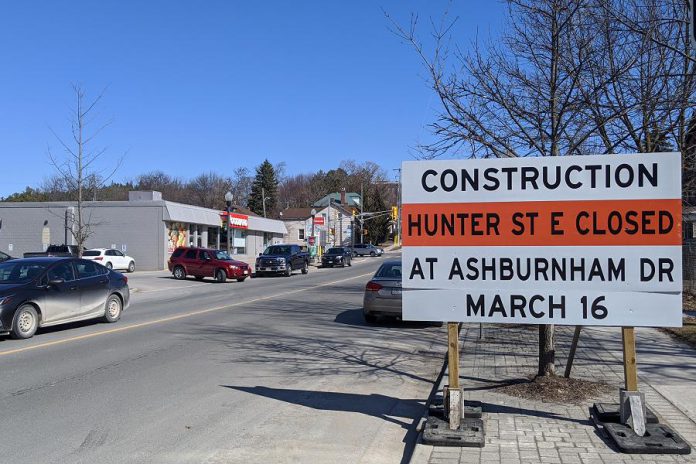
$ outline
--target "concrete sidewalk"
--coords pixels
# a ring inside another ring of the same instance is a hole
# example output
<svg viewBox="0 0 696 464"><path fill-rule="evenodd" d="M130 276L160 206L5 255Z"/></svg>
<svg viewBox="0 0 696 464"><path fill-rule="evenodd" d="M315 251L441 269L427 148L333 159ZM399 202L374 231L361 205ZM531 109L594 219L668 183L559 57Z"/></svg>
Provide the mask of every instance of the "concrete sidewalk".
<svg viewBox="0 0 696 464"><path fill-rule="evenodd" d="M696 462L696 449L688 456L666 455L629 455L615 451L605 437L599 433L589 419L588 409L593 402L618 402L618 389L624 384L620 328L586 328L582 331L571 377L588 380L603 381L615 388L615 392L594 398L581 405L557 404L516 398L498 392L497 388L536 373L538 342L536 326L494 325L484 326L483 337L479 339L479 325L465 325L460 334L461 346L460 376L466 399L483 401L484 405L484 419L486 430L486 444L484 449L435 447L419 444L411 462L436 464L455 463L513 463L534 462L568 464L655 462ZM655 329L636 328L640 390L645 393L648 404L661 418L692 445L696 442L696 350ZM574 328L556 326L557 371L563 372Z"/></svg>

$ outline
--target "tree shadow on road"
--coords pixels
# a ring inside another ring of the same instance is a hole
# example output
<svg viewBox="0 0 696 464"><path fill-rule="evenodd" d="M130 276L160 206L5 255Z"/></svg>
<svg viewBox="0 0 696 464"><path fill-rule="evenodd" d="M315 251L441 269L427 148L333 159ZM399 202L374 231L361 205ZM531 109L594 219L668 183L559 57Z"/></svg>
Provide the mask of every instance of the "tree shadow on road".
<svg viewBox="0 0 696 464"><path fill-rule="evenodd" d="M243 386L221 385L222 387L231 389L306 407L321 411L336 411L363 414L381 419L397 425L407 431L402 441L405 445L401 463L409 462L414 451L418 436L417 425L425 410L425 400L395 398L379 394L360 394L303 390L270 388L263 386L247 387Z"/></svg>

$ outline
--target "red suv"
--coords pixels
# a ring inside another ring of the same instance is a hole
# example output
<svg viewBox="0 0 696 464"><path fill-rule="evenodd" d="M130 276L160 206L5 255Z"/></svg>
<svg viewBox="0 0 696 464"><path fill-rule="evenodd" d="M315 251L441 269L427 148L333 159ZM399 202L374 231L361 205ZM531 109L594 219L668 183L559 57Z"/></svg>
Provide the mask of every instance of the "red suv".
<svg viewBox="0 0 696 464"><path fill-rule="evenodd" d="M168 267L175 278L181 280L185 279L187 275L193 275L197 280L201 280L206 277L214 277L217 282L224 282L229 278L241 282L251 275L251 270L247 263L232 259L226 251L210 249L198 248L178 247L172 254L168 262Z"/></svg>

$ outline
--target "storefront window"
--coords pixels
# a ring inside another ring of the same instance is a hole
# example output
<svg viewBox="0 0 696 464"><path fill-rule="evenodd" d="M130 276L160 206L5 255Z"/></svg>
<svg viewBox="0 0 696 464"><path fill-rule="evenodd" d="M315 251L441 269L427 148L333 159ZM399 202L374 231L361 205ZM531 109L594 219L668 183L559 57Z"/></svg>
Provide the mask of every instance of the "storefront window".
<svg viewBox="0 0 696 464"><path fill-rule="evenodd" d="M185 223L173 222L167 224L167 248L169 253L172 253L177 247L188 246L189 230L189 225Z"/></svg>
<svg viewBox="0 0 696 464"><path fill-rule="evenodd" d="M238 255L246 255L246 243L247 231L243 229L232 229L232 238L233 242L232 246L233 250L233 254Z"/></svg>

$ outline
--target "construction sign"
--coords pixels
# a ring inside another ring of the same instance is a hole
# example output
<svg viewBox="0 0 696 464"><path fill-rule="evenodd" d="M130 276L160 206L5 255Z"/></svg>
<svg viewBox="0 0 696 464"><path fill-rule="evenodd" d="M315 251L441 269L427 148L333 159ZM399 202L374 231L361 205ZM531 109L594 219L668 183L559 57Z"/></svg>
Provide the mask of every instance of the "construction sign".
<svg viewBox="0 0 696 464"><path fill-rule="evenodd" d="M402 164L403 319L503 323L618 326L682 326L682 260L681 161L679 153L408 162Z"/></svg>

